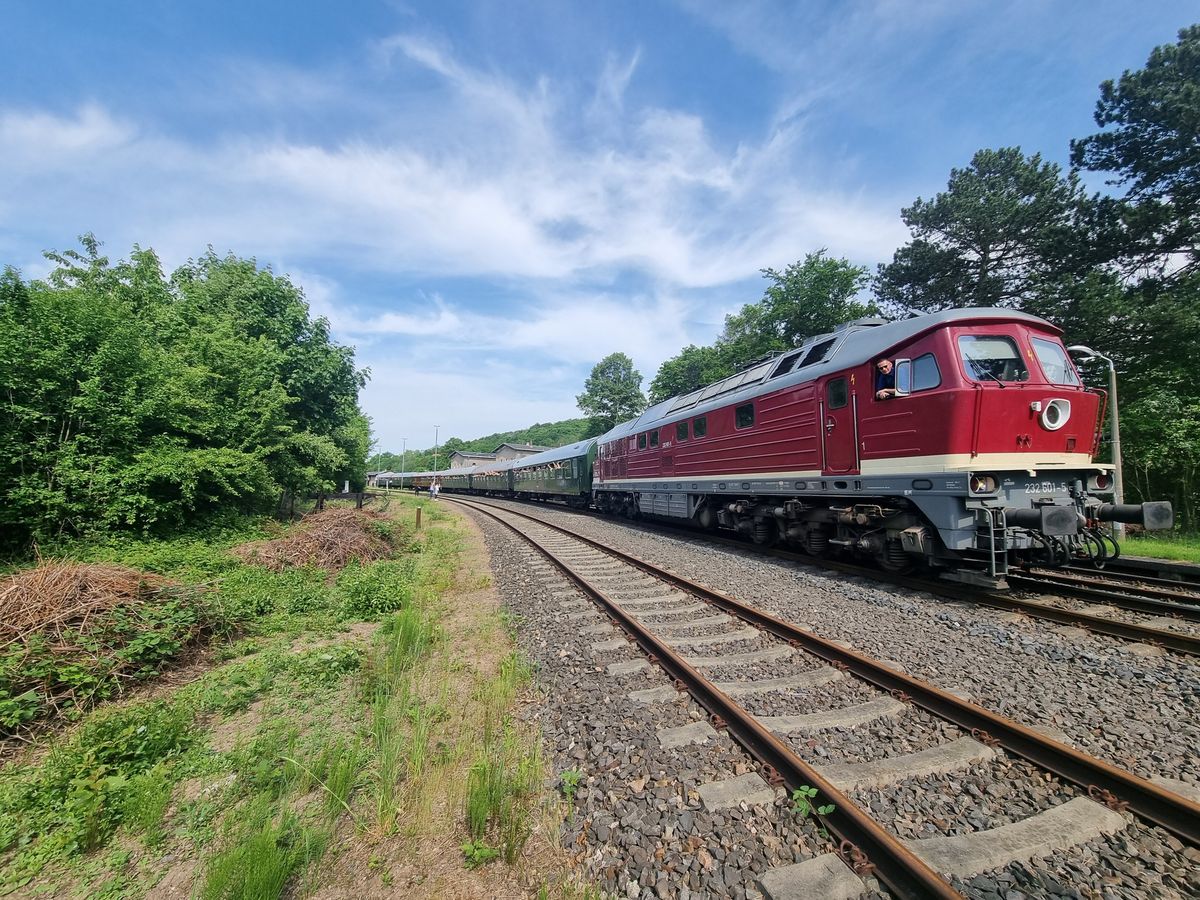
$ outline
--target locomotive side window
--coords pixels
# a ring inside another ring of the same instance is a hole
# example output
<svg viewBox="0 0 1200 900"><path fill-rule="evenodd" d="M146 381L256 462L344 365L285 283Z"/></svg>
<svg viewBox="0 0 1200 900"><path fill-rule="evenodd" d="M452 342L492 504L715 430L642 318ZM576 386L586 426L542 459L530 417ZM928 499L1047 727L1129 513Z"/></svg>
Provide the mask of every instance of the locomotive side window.
<svg viewBox="0 0 1200 900"><path fill-rule="evenodd" d="M1059 343L1044 339L1032 338L1032 344L1039 363L1048 381L1053 384L1079 386L1080 382L1074 368L1068 358L1064 349Z"/></svg>
<svg viewBox="0 0 1200 900"><path fill-rule="evenodd" d="M685 421L676 424L676 440L682 442L688 440L688 423Z"/></svg>
<svg viewBox="0 0 1200 900"><path fill-rule="evenodd" d="M927 353L913 360L912 367L912 381L911 392L917 392L937 388L941 383L940 372L935 358L932 353Z"/></svg>
<svg viewBox="0 0 1200 900"><path fill-rule="evenodd" d="M707 421L704 415L693 420L692 432L694 437L698 438L706 436L707 431Z"/></svg>
<svg viewBox="0 0 1200 900"><path fill-rule="evenodd" d="M754 403L747 403L736 407L735 413L735 426L740 429L750 427L754 424Z"/></svg>
<svg viewBox="0 0 1200 900"><path fill-rule="evenodd" d="M659 430L654 430L649 433L649 446L652 448L659 446Z"/></svg>
<svg viewBox="0 0 1200 900"><path fill-rule="evenodd" d="M1010 337L998 335L959 335L958 340L959 349L967 375L976 381L1023 382L1029 380L1029 372L1017 348L1015 341Z"/></svg>
<svg viewBox="0 0 1200 900"><path fill-rule="evenodd" d="M830 381L827 385L827 403L829 409L837 409L847 406L849 401L848 394L847 382L845 378L840 378Z"/></svg>
<svg viewBox="0 0 1200 900"><path fill-rule="evenodd" d="M646 449L647 443L647 437L646 433L642 433L638 435L638 449L642 450Z"/></svg>

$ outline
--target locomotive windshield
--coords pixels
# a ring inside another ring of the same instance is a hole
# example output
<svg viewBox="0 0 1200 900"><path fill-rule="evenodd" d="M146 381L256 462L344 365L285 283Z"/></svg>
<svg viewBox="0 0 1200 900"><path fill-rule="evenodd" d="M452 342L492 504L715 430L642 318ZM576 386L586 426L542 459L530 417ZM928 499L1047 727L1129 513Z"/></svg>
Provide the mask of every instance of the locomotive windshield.
<svg viewBox="0 0 1200 900"><path fill-rule="evenodd" d="M1042 339L1032 338L1032 343L1036 356L1047 379L1051 384L1079 386L1080 382L1075 370L1068 358L1065 350L1058 342Z"/></svg>
<svg viewBox="0 0 1200 900"><path fill-rule="evenodd" d="M1029 372L1012 337L997 335L959 335L958 345L967 375L977 381L1022 382L1029 380Z"/></svg>

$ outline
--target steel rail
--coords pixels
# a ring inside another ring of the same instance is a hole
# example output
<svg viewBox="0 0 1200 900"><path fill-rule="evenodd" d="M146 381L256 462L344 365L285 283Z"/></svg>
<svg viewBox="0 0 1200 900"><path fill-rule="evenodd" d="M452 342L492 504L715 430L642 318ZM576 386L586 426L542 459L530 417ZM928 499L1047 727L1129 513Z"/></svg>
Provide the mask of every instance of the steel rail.
<svg viewBox="0 0 1200 900"><path fill-rule="evenodd" d="M1190 621L1200 621L1200 595L1180 590L1164 590L1131 583L1127 585L1095 580L1087 581L1086 576L1048 571L1037 570L1024 574L1010 571L1007 576L1010 585L1043 589L1048 588L1080 599L1110 602L1135 611L1164 615L1177 615Z"/></svg>
<svg viewBox="0 0 1200 900"><path fill-rule="evenodd" d="M1029 617L1077 627L1123 640L1149 644L1182 654L1200 656L1200 637L1115 620L1078 611L1068 610L1012 597L999 591L918 578L861 566L837 560L817 558L782 549L761 547L738 540L656 521L672 530L753 553L785 559L801 564L866 578L879 582L957 601L976 603L1023 614ZM1173 608L1169 610L1155 609L1154 614L1171 614L1179 611Z"/></svg>
<svg viewBox="0 0 1200 900"><path fill-rule="evenodd" d="M1200 637L1158 629L1019 599L1001 592L917 578L860 566L836 560L818 559L785 550L758 547L731 539L703 534L706 538L746 551L866 578L879 582L957 601L975 603L1024 614L1030 617L1083 628L1115 638L1149 644L1187 655L1200 656Z"/></svg>
<svg viewBox="0 0 1200 900"><path fill-rule="evenodd" d="M1056 567L1033 565L1026 565L1020 567L1026 574L1078 579L1090 582L1098 578L1119 586L1124 583L1129 583L1138 587L1149 586L1161 591L1162 596L1200 599L1200 582L1158 577L1147 574L1143 571L1121 570L1115 569L1106 564L1102 569L1080 565L1071 565Z"/></svg>
<svg viewBox="0 0 1200 900"><path fill-rule="evenodd" d="M556 554L481 504L456 498L452 501L479 511L509 528L552 562L559 571L600 606L604 613L633 637L652 662L658 664L681 687L685 688L714 718L714 724L727 728L738 742L763 765L768 783L782 783L792 790L805 785L815 788L823 799L831 800L835 808L830 814L817 816L825 827L843 841L847 841L864 854L875 874L891 891L905 898L962 898L962 894L799 757L736 702L717 688L669 646L662 642L598 588L592 585ZM512 509L503 511L598 547L591 540ZM640 569L646 568L622 556L622 560Z"/></svg>
<svg viewBox="0 0 1200 900"><path fill-rule="evenodd" d="M885 690L902 695L924 709L959 726L986 742L991 742L1083 788L1088 794L1116 807L1127 805L1131 812L1166 829L1195 846L1200 846L1200 805L1098 758L1091 757L981 706L963 700L910 675L896 671L864 655L845 648L726 595L562 527L514 510L506 510L576 539L710 601L747 622L756 625L847 670Z"/></svg>
<svg viewBox="0 0 1200 900"><path fill-rule="evenodd" d="M1193 588L1200 587L1200 565L1177 561L1145 557L1127 556L1123 554L1118 558L1106 560L1103 572L1124 576L1146 578L1152 582ZM1067 571L1092 571L1078 566L1069 566Z"/></svg>
<svg viewBox="0 0 1200 900"><path fill-rule="evenodd" d="M1190 655L1200 655L1200 637L1133 624L1085 613L1018 599L994 592L954 594L925 586L920 589L1003 609L1020 612L1030 616L1084 628L1099 633L1128 640L1159 646L1177 652Z"/></svg>

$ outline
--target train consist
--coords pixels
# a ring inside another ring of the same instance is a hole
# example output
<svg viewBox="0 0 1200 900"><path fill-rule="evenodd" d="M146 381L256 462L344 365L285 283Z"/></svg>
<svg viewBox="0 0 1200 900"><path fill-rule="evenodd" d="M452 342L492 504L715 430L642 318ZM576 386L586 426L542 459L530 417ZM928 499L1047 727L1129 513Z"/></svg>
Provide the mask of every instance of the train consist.
<svg viewBox="0 0 1200 900"><path fill-rule="evenodd" d="M1024 313L994 309L958 309L893 322L858 320L702 389L661 402L596 438L498 465L408 475L420 487L437 478L446 491L565 502L631 518L654 517L689 522L700 528L738 532L761 544L790 543L816 556L839 553L871 557L888 570L934 569L953 579L995 584L1013 563L1057 564L1082 557L1100 561L1117 550L1100 522L1123 522L1161 530L1174 524L1169 502L1114 505L1111 466L1095 462L1106 394L1084 387L1054 325ZM878 374L880 360L891 362L892 376Z"/></svg>

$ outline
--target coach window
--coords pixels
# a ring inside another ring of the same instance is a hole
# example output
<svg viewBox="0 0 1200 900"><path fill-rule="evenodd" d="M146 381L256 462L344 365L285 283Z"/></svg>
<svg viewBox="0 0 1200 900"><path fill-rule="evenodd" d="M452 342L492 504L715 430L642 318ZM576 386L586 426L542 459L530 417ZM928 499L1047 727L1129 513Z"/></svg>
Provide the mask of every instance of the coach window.
<svg viewBox="0 0 1200 900"><path fill-rule="evenodd" d="M754 403L747 403L737 407L735 411L735 426L739 429L751 427L754 423Z"/></svg>
<svg viewBox="0 0 1200 900"><path fill-rule="evenodd" d="M638 435L638 449L642 450L646 449L647 443L647 437L646 433L642 433Z"/></svg>
<svg viewBox="0 0 1200 900"><path fill-rule="evenodd" d="M654 430L649 433L649 446L652 448L659 446L659 430Z"/></svg>
<svg viewBox="0 0 1200 900"><path fill-rule="evenodd" d="M702 416L693 420L692 429L693 437L698 438L704 437L707 432L707 424L706 417Z"/></svg>
<svg viewBox="0 0 1200 900"><path fill-rule="evenodd" d="M847 382L845 378L840 378L830 381L827 385L827 401L829 409L835 409L842 408L848 405L848 397Z"/></svg>
<svg viewBox="0 0 1200 900"><path fill-rule="evenodd" d="M680 442L688 440L688 423L685 421L676 424L676 440Z"/></svg>

